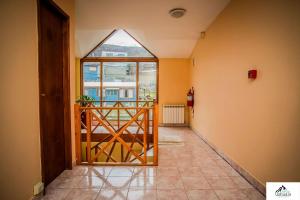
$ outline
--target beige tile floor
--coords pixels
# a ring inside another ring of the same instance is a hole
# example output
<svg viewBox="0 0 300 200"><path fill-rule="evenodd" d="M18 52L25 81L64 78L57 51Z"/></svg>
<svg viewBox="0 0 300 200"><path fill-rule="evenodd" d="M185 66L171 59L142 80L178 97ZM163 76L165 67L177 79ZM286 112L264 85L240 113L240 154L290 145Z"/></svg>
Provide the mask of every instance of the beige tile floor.
<svg viewBox="0 0 300 200"><path fill-rule="evenodd" d="M40 199L54 200L69 199L76 200L78 199L83 200L150 200L203 200L260 200L265 198L221 158L202 140L192 131L187 128L159 128L160 137L169 135L174 136L184 142L174 145L163 144L159 146L159 167L101 167L97 166L93 167L81 166L74 167L74 170L66 170L47 187L47 194Z"/></svg>

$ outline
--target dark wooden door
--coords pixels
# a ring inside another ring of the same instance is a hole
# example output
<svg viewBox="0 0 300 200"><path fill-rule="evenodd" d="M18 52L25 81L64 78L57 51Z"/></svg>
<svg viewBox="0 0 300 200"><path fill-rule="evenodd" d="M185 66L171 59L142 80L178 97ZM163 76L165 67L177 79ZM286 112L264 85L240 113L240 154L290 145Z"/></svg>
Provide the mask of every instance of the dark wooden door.
<svg viewBox="0 0 300 200"><path fill-rule="evenodd" d="M64 59L67 54L64 52L66 43L65 32L65 22L66 18L48 1L41 0L39 3L39 75L40 109L40 119L41 141L42 170L43 182L47 185L59 175L63 170L67 168L66 163L66 151L65 124L64 109L66 105L64 96L67 95L64 90L64 63Z"/></svg>

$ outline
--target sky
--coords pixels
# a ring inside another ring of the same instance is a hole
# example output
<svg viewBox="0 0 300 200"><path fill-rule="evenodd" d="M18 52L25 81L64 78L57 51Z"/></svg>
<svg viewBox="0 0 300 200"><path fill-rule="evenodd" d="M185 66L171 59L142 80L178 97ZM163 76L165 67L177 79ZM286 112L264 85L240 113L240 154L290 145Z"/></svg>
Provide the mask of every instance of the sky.
<svg viewBox="0 0 300 200"><path fill-rule="evenodd" d="M121 30L117 30L109 39L104 42L104 44L108 44L124 46L136 46L141 47L141 45L137 42L130 36L124 31L120 29Z"/></svg>

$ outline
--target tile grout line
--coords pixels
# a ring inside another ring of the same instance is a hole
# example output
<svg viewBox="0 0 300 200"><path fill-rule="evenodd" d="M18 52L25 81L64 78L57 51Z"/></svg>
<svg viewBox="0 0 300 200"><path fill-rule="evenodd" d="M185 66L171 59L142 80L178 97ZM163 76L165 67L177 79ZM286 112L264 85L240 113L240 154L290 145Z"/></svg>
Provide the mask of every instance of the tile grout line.
<svg viewBox="0 0 300 200"><path fill-rule="evenodd" d="M207 179L207 178L204 174L201 167L199 167L201 171L201 172L203 175L203 177L207 182L213 192L217 198L217 199L221 200L217 194L215 190L216 189L213 189L212 185L211 185ZM205 151L207 150L205 149L204 149ZM215 162L214 159L213 162ZM215 164L217 164L216 162Z"/></svg>
<svg viewBox="0 0 300 200"><path fill-rule="evenodd" d="M217 199L221 200L219 196L217 194L215 190L216 189L213 189L212 185L211 185L205 176L204 177L206 181L207 181L211 188L211 189L217 198Z"/></svg>
<svg viewBox="0 0 300 200"><path fill-rule="evenodd" d="M184 140L184 147L188 150L195 152L192 157L198 158L197 153L199 146L199 151L203 149L203 153L208 154L208 158L214 162L209 162L208 165L215 164L222 169L222 163L217 160L224 161L224 168L226 163L231 166L222 156L203 139L197 134L192 130L189 135L193 137L186 137L183 134ZM130 178L128 182L128 187L123 189L111 187L106 189L117 190L127 192L126 195L122 195L126 200L130 200L129 194L130 190L155 190L156 198L159 199L158 196L159 190L156 182L155 187L149 189L144 183L143 187L131 188L131 186L134 177L139 177L139 169L136 173L135 170L140 168L135 166L130 168L131 176L109 176L114 174L111 173L115 167L112 167L107 174L102 176L94 175L89 176L89 173L82 175L77 175L71 176L89 177L100 177L103 182L99 188L80 188L80 182L78 182L78 188L81 189L97 189L98 191L96 195L94 200L100 197L101 192L105 187L109 178L110 177L126 177ZM188 172L187 176L183 176L183 172L180 171L181 166L176 163L175 162L175 166L160 166L163 168L175 167L181 182L182 182L183 186L184 193L187 199L189 199L188 187L186 187L183 181L183 177L189 177L190 174ZM203 174L202 167L198 166L200 171L203 178L207 183L210 187L210 189L190 189L193 190L203 190L201 191L209 190L213 192L217 199L221 199L215 191L219 189L213 189L212 184L207 180L211 177ZM247 192L245 194L247 188L239 188L239 184L235 183L233 180L234 176L230 176L230 171L226 172L226 176L224 176L233 182L233 186L238 187L234 189L241 190L248 200L250 197ZM77 184L74 184L75 187L71 187L69 191L66 192L66 195L63 199L67 198L73 190L77 188L76 186ZM246 181L252 186L254 186L246 179L236 170L233 168L231 168L241 176L236 176L241 178ZM156 174L152 177L158 177L158 167L154 169L156 169ZM198 144L198 142L192 143L188 142L194 140L202 142ZM184 155L189 152L184 151L179 154ZM56 189L65 190L69 188L53 188ZM162 190L179 190L175 188L176 189L159 189ZM230 191L230 187L229 189L220 189L218 190ZM254 187L252 188L259 193L261 192ZM181 167L189 169L189 165ZM200 158L199 162L204 162L204 160ZM173 153L177 152L175 148ZM215 176L218 177L223 177L222 173L221 176ZM145 175L141 177L150 177ZM199 176L190 176L196 178ZM200 137L200 140L195 139ZM115 175L120 175L117 172ZM196 137L192 136L196 134ZM201 154L198 155L201 157Z"/></svg>
<svg viewBox="0 0 300 200"><path fill-rule="evenodd" d="M191 132L196 135L196 136L200 138L200 140L204 142L208 145L209 149L213 150L216 155L218 155L224 160L222 156L217 153L211 146L198 135L193 131ZM207 177L203 174L203 178L206 180L210 187L213 192L219 200L220 200L220 198L217 194L215 190L212 186L207 179ZM223 178L229 178L237 188L237 189L241 190L240 189L238 186L227 173L225 174L228 175ZM217 166L219 166L215 159L214 159L210 157ZM204 150L208 153L210 153L205 147ZM202 168L201 170L201 166L200 168L201 172L203 173ZM226 160L225 161L229 164ZM248 200L248 195L247 198ZM222 190L221 188L220 190Z"/></svg>
<svg viewBox="0 0 300 200"><path fill-rule="evenodd" d="M101 192L101 191L103 188L106 182L108 177L111 172L112 169L110 169L110 173L109 171L108 176L105 176L105 171L104 173L104 177L105 181L104 179L102 186L101 185L100 189L97 194L95 200L97 199ZM97 175L97 177L98 177L98 176Z"/></svg>
<svg viewBox="0 0 300 200"><path fill-rule="evenodd" d="M213 188L205 176L204 177L203 170L202 172L200 165L199 167L200 169L204 179L208 184L210 187L211 188L206 190L212 190L216 197L220 200L219 196L218 196ZM189 197L187 192L188 192L186 188L185 187L184 183L183 182L184 190L186 195L188 200L189 200ZM182 180L182 175L179 170L180 176ZM184 144L185 145L189 146L188 142L187 145L185 141ZM213 161L215 162L214 159ZM192 177L194 177L193 175ZM178 166L177 167L178 169Z"/></svg>
<svg viewBox="0 0 300 200"><path fill-rule="evenodd" d="M222 156L217 153L210 145L206 142L197 134L195 135L198 137L200 137L200 140L206 143L210 149L211 149L218 155L222 158L222 160L226 161L226 163L230 164L225 160L224 160ZM218 194L217 195L216 190L226 190L224 189L214 189L207 179L208 178L204 175L205 180L206 180L211 187L211 188L216 196L220 200L220 198ZM226 176L222 177L225 178L229 178L237 188L235 189L242 190L238 185L239 184L236 184L233 180L231 176L229 176L226 172ZM219 167L220 167L216 160L211 158L215 164ZM205 151L209 153L206 148ZM242 175L241 178L244 178ZM194 131L193 133L195 134ZM233 169L236 171L234 168ZM238 174L240 175L239 172ZM248 200L248 195L247 198ZM242 192L244 191L240 191ZM201 171L201 168L200 169Z"/></svg>
<svg viewBox="0 0 300 200"><path fill-rule="evenodd" d="M219 157L220 155L220 158L228 164L243 178L251 185L253 186L253 188L265 197L265 194L252 183L241 173L232 166L233 165L229 163L229 161L222 156L216 149L211 146L211 144L209 144L209 142L204 139L191 128L190 129L192 132L194 134L201 140L207 144L209 148L215 152ZM251 178L253 178L252 176Z"/></svg>

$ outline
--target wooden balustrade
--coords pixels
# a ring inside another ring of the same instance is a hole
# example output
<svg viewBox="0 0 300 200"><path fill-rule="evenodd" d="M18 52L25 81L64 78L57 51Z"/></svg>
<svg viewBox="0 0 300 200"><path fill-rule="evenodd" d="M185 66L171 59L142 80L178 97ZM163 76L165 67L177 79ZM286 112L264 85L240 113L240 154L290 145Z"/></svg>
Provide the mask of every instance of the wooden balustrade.
<svg viewBox="0 0 300 200"><path fill-rule="evenodd" d="M75 119L76 156L76 160L77 164L89 164L112 165L158 165L158 106L156 102L142 101L88 101L86 102L80 102L74 105ZM103 106L97 107L97 104ZM81 104L85 106L80 106ZM130 105L135 104L135 106Z"/></svg>

